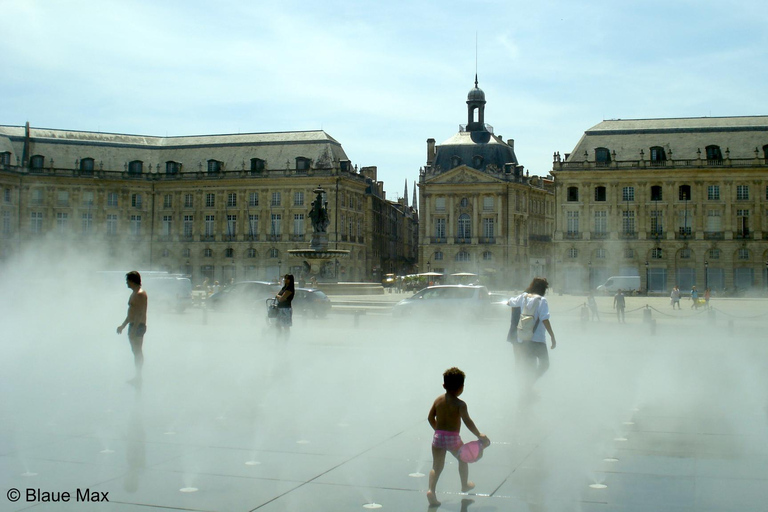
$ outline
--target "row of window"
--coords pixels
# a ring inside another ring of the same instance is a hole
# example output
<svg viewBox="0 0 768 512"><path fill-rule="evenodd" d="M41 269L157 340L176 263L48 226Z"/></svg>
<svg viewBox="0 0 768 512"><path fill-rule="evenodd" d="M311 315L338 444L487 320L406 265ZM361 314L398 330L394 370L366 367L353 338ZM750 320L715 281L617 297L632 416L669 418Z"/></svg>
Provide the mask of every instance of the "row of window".
<svg viewBox="0 0 768 512"><path fill-rule="evenodd" d="M736 200L750 200L750 185L736 185ZM692 199L692 191L690 185L680 185L678 188L678 200L683 201L688 201ZM721 200L720 185L709 185L707 188L707 200ZM566 202L579 202L579 187L573 186L569 186L566 192ZM635 187L632 186L622 187L622 201L627 202L631 202L635 200ZM605 202L607 197L605 186L597 186L594 190L594 202ZM662 186L655 185L650 188L651 196L651 201L659 201L663 200L663 191ZM765 196L768 201L768 185L765 188Z"/></svg>
<svg viewBox="0 0 768 512"><path fill-rule="evenodd" d="M76 168L80 171L86 173L95 171L95 159L88 157L76 161ZM144 162L140 160L136 160L125 163L125 169L129 174L136 175L142 174L144 170ZM224 162L210 158L206 163L206 169L209 174L215 174L224 170L225 166ZM259 158L252 158L250 161L250 171L253 173L260 173L267 170L267 162ZM165 164L165 173L168 175L175 175L182 171L183 164L175 161L167 161ZM45 166L45 156L41 155L33 155L30 159L30 170L42 170ZM311 167L311 159L304 157L295 157L295 170L300 171L308 171ZM0 163L6 165L10 165L11 152L4 152L0 154ZM53 159L49 159L49 166L53 167L54 163ZM202 171L202 163L199 163L199 170ZM99 162L99 168L103 168L103 163ZM160 169L160 164L158 164L158 169L158 173Z"/></svg>
<svg viewBox="0 0 768 512"><path fill-rule="evenodd" d="M472 237L471 230L471 217L467 214L461 214L458 218L457 223L456 238L468 239ZM491 238L495 237L495 218L482 218L482 233L484 238ZM446 218L434 218L435 234L435 238L446 238Z"/></svg>
<svg viewBox="0 0 768 512"><path fill-rule="evenodd" d="M616 152L604 147L599 147L594 149L595 155L595 161L597 165L609 165L616 157ZM723 153L718 145L709 145L705 147L705 154L707 162L722 162L723 158ZM664 148L660 146L649 147L650 163L657 163L666 162L668 156ZM763 145L763 157L768 160L768 145ZM697 148L697 157L701 157L701 150ZM726 157L731 152L726 147ZM671 149L669 155L673 155Z"/></svg>
<svg viewBox="0 0 768 512"><path fill-rule="evenodd" d="M706 213L706 220L705 233L715 233L723 231L722 216L722 210L708 209ZM679 233L685 235L691 235L692 229L693 215L687 210L681 210L677 212ZM580 231L580 211L568 211L566 215L567 236L577 235ZM663 235L663 210L654 210L650 212L650 234L655 235ZM736 216L737 223L736 228L737 233L745 234L749 232L749 225L750 209L736 209ZM608 211L595 211L594 216L594 233L599 234L606 234L608 226ZM635 212L630 210L621 211L622 233L635 233Z"/></svg>
<svg viewBox="0 0 768 512"><path fill-rule="evenodd" d="M746 248L739 248L735 253L736 259L744 261L752 259L750 250ZM690 248L682 248L677 251L679 259L693 259L693 253ZM664 259L665 251L658 247L651 250L650 254L650 258L655 260ZM708 260L718 260L721 256L721 249L713 248L707 251ZM608 254L606 249L600 248L593 251L593 257L598 260L607 259ZM565 252L568 259L578 259L580 251L576 248L570 248ZM622 254L625 259L634 259L636 255L636 250L629 248L625 248Z"/></svg>
<svg viewBox="0 0 768 512"><path fill-rule="evenodd" d="M454 261L459 262L467 262L471 261L471 254L466 251L460 251L454 256ZM484 251L481 256L483 261L493 261L493 253L490 251ZM435 251L433 255L433 260L438 261L444 261L444 253L441 251Z"/></svg>

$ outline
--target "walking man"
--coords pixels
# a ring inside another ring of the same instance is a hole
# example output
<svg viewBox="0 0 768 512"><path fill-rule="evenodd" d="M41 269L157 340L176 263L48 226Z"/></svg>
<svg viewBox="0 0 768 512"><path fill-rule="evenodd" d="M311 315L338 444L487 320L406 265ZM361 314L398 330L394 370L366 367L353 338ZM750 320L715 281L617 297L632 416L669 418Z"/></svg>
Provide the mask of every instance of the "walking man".
<svg viewBox="0 0 768 512"><path fill-rule="evenodd" d="M127 287L131 289L132 293L128 302L128 310L127 315L124 321L117 329L117 335L121 334L126 325L128 326L128 337L134 357L135 371L135 377L127 382L137 386L141 386L142 378L143 356L142 348L143 344L143 338L146 331L147 311L148 300L146 292L141 287L141 277L138 271L132 271L126 274L126 281Z"/></svg>
<svg viewBox="0 0 768 512"><path fill-rule="evenodd" d="M613 308L617 310L617 316L619 323L625 323L625 298L621 289L620 288L614 298Z"/></svg>

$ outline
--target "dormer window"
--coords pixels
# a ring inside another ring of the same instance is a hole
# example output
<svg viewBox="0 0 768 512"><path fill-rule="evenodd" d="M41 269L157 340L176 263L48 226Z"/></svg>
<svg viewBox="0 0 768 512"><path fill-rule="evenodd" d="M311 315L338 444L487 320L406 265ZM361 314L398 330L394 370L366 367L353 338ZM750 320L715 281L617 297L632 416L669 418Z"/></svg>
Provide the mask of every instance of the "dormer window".
<svg viewBox="0 0 768 512"><path fill-rule="evenodd" d="M484 161L483 157L479 155L475 155L473 158L473 167L478 169L482 167Z"/></svg>
<svg viewBox="0 0 768 512"><path fill-rule="evenodd" d="M42 170L44 166L44 161L45 157L41 155L35 155L30 158L30 169L33 170Z"/></svg>
<svg viewBox="0 0 768 512"><path fill-rule="evenodd" d="M257 173L262 173L265 169L265 160L258 158L251 158L250 163L250 170L252 174Z"/></svg>
<svg viewBox="0 0 768 512"><path fill-rule="evenodd" d="M166 174L169 175L174 175L180 173L181 169L181 163L173 161L167 161L166 164Z"/></svg>
<svg viewBox="0 0 768 512"><path fill-rule="evenodd" d="M129 162L128 167L128 173L132 175L138 175L142 174L143 170L143 162L141 161L136 160L134 161Z"/></svg>
<svg viewBox="0 0 768 512"><path fill-rule="evenodd" d="M651 165L660 166L664 165L667 159L665 151L663 147L650 147L650 157Z"/></svg>
<svg viewBox="0 0 768 512"><path fill-rule="evenodd" d="M706 156L708 163L718 163L722 162L722 153L719 146L714 145L706 146Z"/></svg>
<svg viewBox="0 0 768 512"><path fill-rule="evenodd" d="M80 161L80 165L79 168L81 172L88 173L93 172L94 168L94 159L92 158L84 158Z"/></svg>
<svg viewBox="0 0 768 512"><path fill-rule="evenodd" d="M578 187L568 187L567 190L567 201L570 202L578 202L579 198L579 192Z"/></svg>
<svg viewBox="0 0 768 512"><path fill-rule="evenodd" d="M606 148L595 148L595 159L596 165L601 166L608 166L611 162L611 156L609 150Z"/></svg>
<svg viewBox="0 0 768 512"><path fill-rule="evenodd" d="M462 159L458 156L453 156L451 159L451 168L454 168L459 166L462 165Z"/></svg>
<svg viewBox="0 0 768 512"><path fill-rule="evenodd" d="M0 165L10 165L11 159L11 153L9 152L3 152L1 153L0 154Z"/></svg>
<svg viewBox="0 0 768 512"><path fill-rule="evenodd" d="M220 161L219 161L212 159L207 161L207 168L208 174L215 174L219 173L222 169L224 164Z"/></svg>
<svg viewBox="0 0 768 512"><path fill-rule="evenodd" d="M297 157L296 160L296 170L299 171L306 171L310 169L310 159L303 157Z"/></svg>

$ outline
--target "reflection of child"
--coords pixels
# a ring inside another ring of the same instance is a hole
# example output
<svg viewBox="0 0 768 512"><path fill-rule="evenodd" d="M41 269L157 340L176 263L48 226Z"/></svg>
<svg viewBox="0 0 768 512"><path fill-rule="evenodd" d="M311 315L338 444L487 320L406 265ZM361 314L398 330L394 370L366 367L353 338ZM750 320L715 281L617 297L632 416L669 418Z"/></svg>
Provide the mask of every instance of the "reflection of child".
<svg viewBox="0 0 768 512"><path fill-rule="evenodd" d="M459 434L462 420L468 429L487 445L491 442L484 434L480 433L469 415L466 403L458 398L463 393L465 374L459 369L454 367L445 371L443 375L445 394L438 397L433 404L429 412L428 419L431 426L435 430L432 443L433 467L429 475L429 489L426 495L431 506L437 506L441 503L436 499L435 490L437 482L444 466L447 450L458 459L458 450L463 444ZM463 493L475 487L473 482L468 481L468 463L459 460L458 464Z"/></svg>

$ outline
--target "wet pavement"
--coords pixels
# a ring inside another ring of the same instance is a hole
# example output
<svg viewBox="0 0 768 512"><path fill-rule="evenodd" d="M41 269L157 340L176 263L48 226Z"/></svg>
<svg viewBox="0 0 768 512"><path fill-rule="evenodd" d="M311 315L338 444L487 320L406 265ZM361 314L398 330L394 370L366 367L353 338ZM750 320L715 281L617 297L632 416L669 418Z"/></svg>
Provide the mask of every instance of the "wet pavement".
<svg viewBox="0 0 768 512"><path fill-rule="evenodd" d="M456 464L449 460L438 484L439 511L764 511L768 498L768 344L765 337L767 300L713 300L716 314L688 309L672 311L666 298L629 297L626 324L617 324L609 296L598 298L603 322L581 322L582 297L550 296L558 348L550 352L552 367L537 386L538 397L519 396L511 347L505 342L508 310L502 308L490 321L469 325L445 319L398 323L379 310L360 318L336 312L321 320L296 318L289 340L278 340L261 314L227 315L220 312L151 315L145 342L146 367L141 388L126 383L133 371L128 339L113 332L124 315L124 302L113 307L22 323L27 309L11 304L7 337L0 345L0 478L3 484L0 510L85 510L300 511L429 510L425 494L431 461L431 429L425 418L433 400L441 391L441 373L454 364L468 373L464 399L474 420L493 443L481 460L470 466L470 477L478 486L469 494L461 494ZM654 331L642 311L651 308ZM20 500L11 502L13 489L20 491ZM474 437L463 428L465 442ZM399 298L386 294L383 303Z"/></svg>

